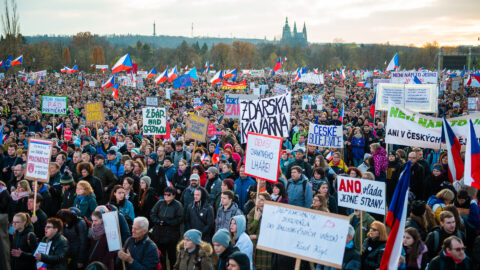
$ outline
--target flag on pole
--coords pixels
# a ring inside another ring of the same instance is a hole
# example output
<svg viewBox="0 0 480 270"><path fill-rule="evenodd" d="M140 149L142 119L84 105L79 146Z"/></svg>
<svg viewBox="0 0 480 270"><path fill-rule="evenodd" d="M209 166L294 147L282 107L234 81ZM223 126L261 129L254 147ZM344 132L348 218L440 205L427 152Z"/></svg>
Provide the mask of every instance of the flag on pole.
<svg viewBox="0 0 480 270"><path fill-rule="evenodd" d="M396 53L389 63L386 70L387 72L389 71L393 71L397 68L399 67L398 53Z"/></svg>
<svg viewBox="0 0 480 270"><path fill-rule="evenodd" d="M480 144L476 135L471 118L469 121L469 129L466 148L465 161L464 184L475 188L480 189Z"/></svg>
<svg viewBox="0 0 480 270"><path fill-rule="evenodd" d="M16 58L12 61L11 62L11 66L19 65L23 63L23 55L20 55L20 56Z"/></svg>
<svg viewBox="0 0 480 270"><path fill-rule="evenodd" d="M219 144L218 142L215 150L212 156L212 162L214 165L218 163L220 159L220 155L219 157L220 152L219 148Z"/></svg>
<svg viewBox="0 0 480 270"><path fill-rule="evenodd" d="M282 63L281 58L279 58L275 65L273 69L273 76L275 73L276 72L282 68L281 61Z"/></svg>
<svg viewBox="0 0 480 270"><path fill-rule="evenodd" d="M379 270L398 270L398 263L403 247L403 238L407 213L408 193L410 184L411 168L411 161L408 161L401 175L397 185L390 205L388 211L385 223L391 228L383 254Z"/></svg>
<svg viewBox="0 0 480 270"><path fill-rule="evenodd" d="M104 89L112 87L115 83L115 77L113 76L111 76L106 82L102 84L101 91L103 92Z"/></svg>
<svg viewBox="0 0 480 270"><path fill-rule="evenodd" d="M339 116L339 120L343 123L344 113L344 102L342 105L342 108Z"/></svg>
<svg viewBox="0 0 480 270"><path fill-rule="evenodd" d="M112 87L112 96L113 98L118 100L119 98L119 87L118 83L115 83Z"/></svg>
<svg viewBox="0 0 480 270"><path fill-rule="evenodd" d="M178 76L177 68L176 65L168 75L168 80L169 82L173 82Z"/></svg>
<svg viewBox="0 0 480 270"><path fill-rule="evenodd" d="M115 64L112 69L112 73L114 73L114 74L122 71L132 69L133 67L131 59L129 54L127 52L127 54L121 57Z"/></svg>
<svg viewBox="0 0 480 270"><path fill-rule="evenodd" d="M168 79L168 66L163 73L158 76L155 80L155 85L157 85L161 83L166 82Z"/></svg>
<svg viewBox="0 0 480 270"><path fill-rule="evenodd" d="M223 80L223 71L221 70L217 72L211 80L210 83L213 85L219 83Z"/></svg>
<svg viewBox="0 0 480 270"><path fill-rule="evenodd" d="M152 68L148 73L146 78L148 79L154 77L156 75L157 75L156 69L154 68Z"/></svg>
<svg viewBox="0 0 480 270"><path fill-rule="evenodd" d="M376 97L376 93L375 93L374 97L371 103L370 110L370 114L373 118L375 115L375 107Z"/></svg>
<svg viewBox="0 0 480 270"><path fill-rule="evenodd" d="M441 139L442 143L446 143L447 147L448 167L448 176L451 183L458 181L463 178L464 169L464 165L460 154L461 146L451 127L450 126L445 117L443 117L442 130Z"/></svg>

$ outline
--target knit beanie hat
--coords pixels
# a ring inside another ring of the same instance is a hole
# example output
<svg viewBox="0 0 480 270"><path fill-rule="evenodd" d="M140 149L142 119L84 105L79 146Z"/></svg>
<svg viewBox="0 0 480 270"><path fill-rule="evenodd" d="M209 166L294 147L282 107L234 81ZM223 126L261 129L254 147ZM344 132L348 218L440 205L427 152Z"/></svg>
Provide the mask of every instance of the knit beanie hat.
<svg viewBox="0 0 480 270"><path fill-rule="evenodd" d="M219 229L215 234L212 239L212 243L215 242L216 242L225 247L228 247L230 242L230 234L228 230L226 229Z"/></svg>
<svg viewBox="0 0 480 270"><path fill-rule="evenodd" d="M64 176L63 174L60 180L60 184L63 185L69 185L74 183L73 177L72 176L68 174L64 174Z"/></svg>
<svg viewBox="0 0 480 270"><path fill-rule="evenodd" d="M413 201L411 205L411 212L416 216L423 216L424 213L426 209L426 204L424 201L416 200L417 201Z"/></svg>
<svg viewBox="0 0 480 270"><path fill-rule="evenodd" d="M149 188L151 184L151 178L148 176L144 176L139 180L142 180L146 183Z"/></svg>
<svg viewBox="0 0 480 270"><path fill-rule="evenodd" d="M201 241L201 239L202 233L198 230L194 229L190 229L184 233L184 237L186 237L191 240L191 241L197 245L200 245Z"/></svg>
<svg viewBox="0 0 480 270"><path fill-rule="evenodd" d="M234 252L227 258L234 260L239 266L240 270L250 270L250 261L247 255L241 252L237 251L235 252Z"/></svg>

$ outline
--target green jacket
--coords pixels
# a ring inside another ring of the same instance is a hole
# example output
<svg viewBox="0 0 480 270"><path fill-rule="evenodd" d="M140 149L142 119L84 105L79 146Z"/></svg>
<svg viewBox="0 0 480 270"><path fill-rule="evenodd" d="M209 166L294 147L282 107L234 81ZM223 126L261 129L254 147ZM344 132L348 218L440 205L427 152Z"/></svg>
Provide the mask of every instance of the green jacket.
<svg viewBox="0 0 480 270"><path fill-rule="evenodd" d="M303 134L307 137L308 136L308 132L305 130L302 132L299 131L294 133L292 140L292 145L294 146L298 143L299 139L299 135L302 134Z"/></svg>
<svg viewBox="0 0 480 270"><path fill-rule="evenodd" d="M354 227L355 231L354 239L355 247L359 252L361 251L362 243L360 240L360 221L358 220L354 220L354 213L353 213L349 216L350 220L350 224ZM370 229L370 226L375 220L371 215L366 212L363 213L362 232L362 241L363 241L367 238L367 234Z"/></svg>

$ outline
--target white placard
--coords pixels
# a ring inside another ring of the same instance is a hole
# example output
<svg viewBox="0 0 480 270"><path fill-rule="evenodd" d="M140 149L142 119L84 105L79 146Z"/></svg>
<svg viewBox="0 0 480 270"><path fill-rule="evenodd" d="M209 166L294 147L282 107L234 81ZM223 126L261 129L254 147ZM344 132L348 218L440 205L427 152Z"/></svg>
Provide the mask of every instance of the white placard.
<svg viewBox="0 0 480 270"><path fill-rule="evenodd" d="M95 81L89 81L89 87L95 87L96 86Z"/></svg>
<svg viewBox="0 0 480 270"><path fill-rule="evenodd" d="M438 77L437 76L437 72L419 71L404 71L400 72L392 72L391 75L391 82L395 84L407 84L411 83L414 79L416 76L422 83L423 84L437 84Z"/></svg>
<svg viewBox="0 0 480 270"><path fill-rule="evenodd" d="M301 78L296 82L302 83L319 84L324 84L324 76L323 74L305 73L306 74L301 74Z"/></svg>
<svg viewBox="0 0 480 270"><path fill-rule="evenodd" d="M30 139L28 144L27 167L25 178L29 180L35 180L41 182L49 182L49 166L51 155L52 141L35 139Z"/></svg>
<svg viewBox="0 0 480 270"><path fill-rule="evenodd" d="M260 88L253 88L253 95L258 96L260 96Z"/></svg>
<svg viewBox="0 0 480 270"><path fill-rule="evenodd" d="M308 145L312 145L317 146L331 148L344 148L343 141L343 126L336 126L320 125L309 123L308 140Z"/></svg>
<svg viewBox="0 0 480 270"><path fill-rule="evenodd" d="M158 107L159 105L159 101L158 97L154 96L147 96L145 102L146 100L146 106L154 107Z"/></svg>
<svg viewBox="0 0 480 270"><path fill-rule="evenodd" d="M248 133L248 139L246 148L245 163L245 174L254 177L272 182L278 182L278 175L280 156L282 141L282 137L276 137L260 134Z"/></svg>
<svg viewBox="0 0 480 270"><path fill-rule="evenodd" d="M348 231L349 223L348 217L340 215L303 208L291 205L266 201L263 209L258 242L256 248L267 251L292 257L338 268L341 268L343 259Z"/></svg>
<svg viewBox="0 0 480 270"><path fill-rule="evenodd" d="M143 135L166 135L166 112L165 108L146 107L148 108L142 108L143 128L142 126Z"/></svg>
<svg viewBox="0 0 480 270"><path fill-rule="evenodd" d="M64 115L68 114L67 113L67 96L56 96L42 95L42 114Z"/></svg>
<svg viewBox="0 0 480 270"><path fill-rule="evenodd" d="M338 206L365 211L382 215L385 215L386 187L384 182L353 178L342 176L337 177Z"/></svg>
<svg viewBox="0 0 480 270"><path fill-rule="evenodd" d="M121 249L122 245L122 241L120 232L119 227L118 215L117 211L112 211L114 212L110 212L102 214L103 224L105 229L105 233L107 240L108 247L110 252L116 251Z"/></svg>
<svg viewBox="0 0 480 270"><path fill-rule="evenodd" d="M201 104L202 104L201 98L194 98L193 102L193 106L194 108L198 108L202 106Z"/></svg>
<svg viewBox="0 0 480 270"><path fill-rule="evenodd" d="M315 110L322 110L323 108L323 99L322 95L303 95L302 98L302 110L310 110L308 109Z"/></svg>
<svg viewBox="0 0 480 270"><path fill-rule="evenodd" d="M376 105L376 110L387 111L390 106L402 106L416 112L423 112L436 113L438 110L438 89L437 85L431 84L387 84L381 83L377 85Z"/></svg>

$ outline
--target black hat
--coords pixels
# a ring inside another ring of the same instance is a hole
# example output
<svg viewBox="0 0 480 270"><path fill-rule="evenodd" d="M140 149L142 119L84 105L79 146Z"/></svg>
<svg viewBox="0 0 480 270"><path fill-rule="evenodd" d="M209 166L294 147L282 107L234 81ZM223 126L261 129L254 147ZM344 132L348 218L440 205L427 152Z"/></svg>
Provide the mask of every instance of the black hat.
<svg viewBox="0 0 480 270"><path fill-rule="evenodd" d="M411 207L411 212L416 216L423 216L424 213L426 209L426 204L424 201L418 200L416 200L412 202Z"/></svg>
<svg viewBox="0 0 480 270"><path fill-rule="evenodd" d="M234 260L238 265L241 270L250 270L250 261L247 255L241 252L237 251L233 253L227 258Z"/></svg>
<svg viewBox="0 0 480 270"><path fill-rule="evenodd" d="M107 151L107 154L112 155L116 155L116 151L112 149L111 149Z"/></svg>
<svg viewBox="0 0 480 270"><path fill-rule="evenodd" d="M166 157L165 156L164 161L167 160L169 160L172 164L173 162L173 161L171 157Z"/></svg>

